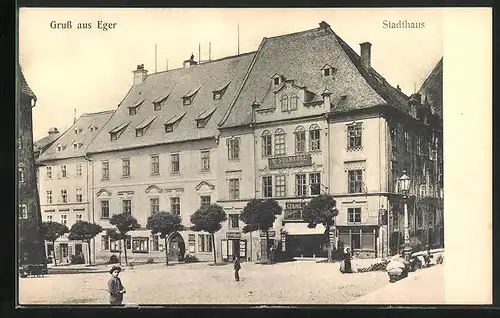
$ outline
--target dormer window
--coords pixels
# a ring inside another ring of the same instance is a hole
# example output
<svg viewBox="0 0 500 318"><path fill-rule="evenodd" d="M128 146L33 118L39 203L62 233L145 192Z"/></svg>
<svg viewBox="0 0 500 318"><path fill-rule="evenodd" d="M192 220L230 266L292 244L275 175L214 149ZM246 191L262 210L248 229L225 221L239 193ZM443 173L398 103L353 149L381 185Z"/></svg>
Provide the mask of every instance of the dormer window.
<svg viewBox="0 0 500 318"><path fill-rule="evenodd" d="M283 95L280 97L281 111L288 111L288 97L287 95Z"/></svg>
<svg viewBox="0 0 500 318"><path fill-rule="evenodd" d="M279 85L280 83L280 78L278 77L274 78L273 81L274 85Z"/></svg>
<svg viewBox="0 0 500 318"><path fill-rule="evenodd" d="M144 133L151 125L156 118L156 116L148 118L147 118L144 120L135 128L136 132L136 137L141 137L145 134Z"/></svg>
<svg viewBox="0 0 500 318"><path fill-rule="evenodd" d="M76 143L73 143L73 149L77 149L78 147L78 143L74 142Z"/></svg>
<svg viewBox="0 0 500 318"><path fill-rule="evenodd" d="M197 92L199 91L199 88L195 90L192 90L186 94L182 97L183 101L183 105L186 106L191 105Z"/></svg>
<svg viewBox="0 0 500 318"><path fill-rule="evenodd" d="M173 126L175 125L171 124L165 124L165 132L173 132Z"/></svg>
<svg viewBox="0 0 500 318"><path fill-rule="evenodd" d="M206 110L199 114L196 119L197 124L197 128L201 128L205 127L214 112L215 112L216 108L214 108L210 110Z"/></svg>
<svg viewBox="0 0 500 318"><path fill-rule="evenodd" d="M57 151L60 152L64 150L65 148L65 146L59 145L57 145Z"/></svg>
<svg viewBox="0 0 500 318"><path fill-rule="evenodd" d="M170 133L168 132L173 132L174 128L183 117L186 113L185 111L184 113L179 115L175 115L172 117L164 124L165 128L165 132Z"/></svg>
<svg viewBox="0 0 500 318"><path fill-rule="evenodd" d="M89 128L90 132L92 132L98 129L98 127L93 125L92 124Z"/></svg>
<svg viewBox="0 0 500 318"><path fill-rule="evenodd" d="M228 83L218 88L213 91L213 98L214 100L218 100L221 99L230 83Z"/></svg>
<svg viewBox="0 0 500 318"><path fill-rule="evenodd" d="M335 68L327 64L325 64L322 68L322 73L324 77L334 76L333 75L336 70Z"/></svg>
<svg viewBox="0 0 500 318"><path fill-rule="evenodd" d="M284 79L283 76L279 75L280 74L276 74L272 76L272 80L274 85L277 86L275 85L280 85Z"/></svg>
<svg viewBox="0 0 500 318"><path fill-rule="evenodd" d="M126 122L128 123L123 123L113 129L108 133L110 133L110 137L112 141L115 140L117 140L120 135L124 132L126 127L128 126L130 122Z"/></svg>
<svg viewBox="0 0 500 318"><path fill-rule="evenodd" d="M139 100L141 101L136 101L135 103L130 106L128 106L129 111L129 115L133 115L137 114L138 109L141 104L142 104L144 100Z"/></svg>
<svg viewBox="0 0 500 318"><path fill-rule="evenodd" d="M169 96L169 94L165 95L166 94L161 94L163 95L159 95L153 102L153 105L154 111L160 111L164 103Z"/></svg>

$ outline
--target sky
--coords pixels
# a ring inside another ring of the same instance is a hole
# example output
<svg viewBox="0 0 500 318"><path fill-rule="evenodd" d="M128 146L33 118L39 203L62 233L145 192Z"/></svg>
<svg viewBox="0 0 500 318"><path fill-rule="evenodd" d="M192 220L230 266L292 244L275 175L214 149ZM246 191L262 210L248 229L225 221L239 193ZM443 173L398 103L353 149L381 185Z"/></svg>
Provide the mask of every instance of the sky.
<svg viewBox="0 0 500 318"><path fill-rule="evenodd" d="M25 78L39 100L33 110L34 140L44 137L52 126L64 131L71 126L76 111L76 118L85 113L115 109L131 87L133 78L132 72L139 64L143 64L150 74L155 72L155 44L157 55L157 71L165 71L168 63L168 69L179 68L193 53L198 61L200 44L202 60L208 59L210 42L212 60L238 54L238 24L239 28L239 53L256 51L263 38L287 34L317 28L320 21L326 21L337 34L359 54L359 44L367 41L372 44L372 67L394 86L399 85L405 93L410 94L417 90L443 55L442 9L389 9L341 9L337 8L319 9L296 8L292 9L183 9L179 8L131 9L103 9L21 8L19 15L19 59ZM404 21L425 23L425 27L417 29L396 29L383 28L384 20L393 22ZM116 23L115 29L105 31L98 28L98 21ZM58 23L72 22L72 29L51 28L51 21ZM77 23L91 23L92 29L77 29Z"/></svg>

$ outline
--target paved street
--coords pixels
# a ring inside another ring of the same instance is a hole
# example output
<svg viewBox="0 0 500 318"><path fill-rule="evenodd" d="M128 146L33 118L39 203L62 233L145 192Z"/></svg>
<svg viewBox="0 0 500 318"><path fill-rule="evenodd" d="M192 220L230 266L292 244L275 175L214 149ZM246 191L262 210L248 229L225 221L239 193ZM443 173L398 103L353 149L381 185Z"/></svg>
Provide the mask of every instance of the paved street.
<svg viewBox="0 0 500 318"><path fill-rule="evenodd" d="M148 304L344 304L389 284L387 274L383 271L344 275L339 273L339 263L319 263L302 261L269 265L261 265L250 263L242 263L241 282L233 282L232 265L210 266L206 263L181 264L166 268L163 264L150 264L142 265L123 271L120 276L126 289L125 303ZM92 273L48 275L42 278L19 278L19 296L21 304L108 304L107 282L110 277L109 273Z"/></svg>

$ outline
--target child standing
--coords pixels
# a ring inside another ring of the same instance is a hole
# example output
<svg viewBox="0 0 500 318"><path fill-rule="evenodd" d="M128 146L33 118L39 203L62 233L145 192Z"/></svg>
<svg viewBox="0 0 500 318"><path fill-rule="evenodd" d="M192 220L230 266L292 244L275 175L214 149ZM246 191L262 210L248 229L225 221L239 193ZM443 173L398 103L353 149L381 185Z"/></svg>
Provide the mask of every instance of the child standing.
<svg viewBox="0 0 500 318"><path fill-rule="evenodd" d="M114 266L110 269L110 273L112 276L108 282L108 290L110 294L110 304L113 305L121 305L123 301L123 295L126 291L122 284L120 279L118 276L122 269L118 266Z"/></svg>

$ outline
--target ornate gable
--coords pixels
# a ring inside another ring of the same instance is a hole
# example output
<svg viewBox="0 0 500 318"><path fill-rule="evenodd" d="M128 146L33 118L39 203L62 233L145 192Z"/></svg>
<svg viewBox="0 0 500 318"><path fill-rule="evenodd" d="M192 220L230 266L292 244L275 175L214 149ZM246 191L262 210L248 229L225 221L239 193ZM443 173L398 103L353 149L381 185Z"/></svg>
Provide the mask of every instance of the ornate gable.
<svg viewBox="0 0 500 318"><path fill-rule="evenodd" d="M212 184L206 181L202 181L194 188L198 191L201 192L205 192L209 191L209 192L215 189L215 185Z"/></svg>
<svg viewBox="0 0 500 318"><path fill-rule="evenodd" d="M109 191L105 189L102 189L97 192L97 197L109 197L111 196L111 192L109 192Z"/></svg>
<svg viewBox="0 0 500 318"><path fill-rule="evenodd" d="M145 193L150 194L155 194L162 193L163 190L157 186L155 185L150 185L150 186L146 188Z"/></svg>

